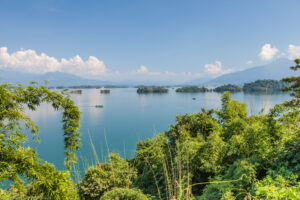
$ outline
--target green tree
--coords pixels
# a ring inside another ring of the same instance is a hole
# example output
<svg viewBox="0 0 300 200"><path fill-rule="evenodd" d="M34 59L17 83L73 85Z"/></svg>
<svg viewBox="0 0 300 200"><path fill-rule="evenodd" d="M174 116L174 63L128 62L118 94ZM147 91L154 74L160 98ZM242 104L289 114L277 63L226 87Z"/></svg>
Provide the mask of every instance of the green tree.
<svg viewBox="0 0 300 200"><path fill-rule="evenodd" d="M24 133L24 129L30 129L33 135L34 141L38 141L39 128L25 113L25 108L32 110L36 110L39 105L44 102L50 104L55 110L62 110L63 115L62 120L63 126L66 158L65 165L69 168L76 163L76 154L73 152L80 147L80 134L79 130L80 122L80 113L77 107L69 97L65 91L60 92L56 91L52 91L43 86L37 87L34 83L27 87L18 86L14 87L8 84L4 84L0 85L0 183L4 180L10 180L16 184L10 188L15 188L15 194L20 195L38 196L40 195L52 199L61 199L76 198L77 193L75 187L68 171L57 171L53 165L42 161L37 155L37 151L24 144L29 139ZM25 188L24 184L24 179L29 183Z"/></svg>
<svg viewBox="0 0 300 200"><path fill-rule="evenodd" d="M106 192L116 187L121 188L129 188L132 184L133 179L135 178L136 174L135 170L131 167L128 162L124 160L117 154L114 153L110 155L110 163L99 163L98 165L90 167L85 174L83 180L78 185L80 196L83 199L93 200L93 199L97 200Z"/></svg>
<svg viewBox="0 0 300 200"><path fill-rule="evenodd" d="M100 199L101 200L111 200L115 199L122 200L150 200L150 198L144 194L139 190L135 189L123 188L115 188L105 193L104 194Z"/></svg>
<svg viewBox="0 0 300 200"><path fill-rule="evenodd" d="M290 103L290 105L294 105L299 107L300 105L300 76L294 76L286 78L285 78L282 80L290 84L282 90L287 91L291 91L291 96L296 97ZM295 71L297 71L300 67L300 59L295 59L294 61L296 65L291 67L290 68Z"/></svg>

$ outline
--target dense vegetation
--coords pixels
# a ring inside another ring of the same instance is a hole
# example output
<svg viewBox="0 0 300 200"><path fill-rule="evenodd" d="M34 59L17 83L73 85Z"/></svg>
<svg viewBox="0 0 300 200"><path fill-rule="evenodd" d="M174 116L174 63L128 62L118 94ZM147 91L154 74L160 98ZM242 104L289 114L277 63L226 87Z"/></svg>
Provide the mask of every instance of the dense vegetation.
<svg viewBox="0 0 300 200"><path fill-rule="evenodd" d="M282 80L288 83L288 85L282 90L285 91L291 91L291 96L294 97L295 97L290 103L290 105L298 106L299 108L300 104L300 77L294 76L292 77L285 78ZM289 67L293 70L296 71L299 69L300 69L300 59L295 59L296 66Z"/></svg>
<svg viewBox="0 0 300 200"><path fill-rule="evenodd" d="M283 88L287 86L287 84L282 81L270 80L257 80L257 81L249 83L245 83L243 87L243 91L246 92L280 92Z"/></svg>
<svg viewBox="0 0 300 200"><path fill-rule="evenodd" d="M218 92L226 92L224 91L233 92L241 92L242 90L243 89L238 86L230 84L228 84L226 85L220 86L215 88L213 91Z"/></svg>
<svg viewBox="0 0 300 200"><path fill-rule="evenodd" d="M210 90L204 87L190 86L186 86L188 87L184 87L178 88L177 87L176 92L189 93L195 93L202 92L206 92L210 91Z"/></svg>
<svg viewBox="0 0 300 200"><path fill-rule="evenodd" d="M50 91L43 87L30 86L26 88L20 87L13 88L9 85L0 85L0 181L9 180L13 182L8 189L0 189L0 199L98 199L102 200L111 199L127 200L152 199L184 200L201 199L220 199L224 200L243 199L298 199L300 195L300 135L299 88L300 76L284 79L291 84L285 89L292 92L293 100L277 105L266 114L262 113L256 116L248 115L245 104L232 100L229 92L225 92L222 98L222 108L218 110L203 110L198 113L184 115L176 117L176 124L172 125L169 130L154 137L138 143L135 157L129 160L124 160L117 154L110 154L108 163L99 163L95 166L91 166L86 172L82 180L76 185L70 177L70 172L56 170L54 166L38 158L35 150L25 145L26 138L22 131L24 126L31 129L36 137L38 132L37 126L24 113L24 105L33 110L42 102L50 103L54 108L63 110L63 124L65 140L66 158L66 163L68 167L75 163L75 155L71 152L79 148L79 125L80 113L67 94ZM296 60L295 70L299 69L300 60Z"/></svg>
<svg viewBox="0 0 300 200"><path fill-rule="evenodd" d="M138 88L137 91L138 94L153 93L168 93L168 89L164 88L157 88L159 87L153 88L149 88L143 87L145 88Z"/></svg>

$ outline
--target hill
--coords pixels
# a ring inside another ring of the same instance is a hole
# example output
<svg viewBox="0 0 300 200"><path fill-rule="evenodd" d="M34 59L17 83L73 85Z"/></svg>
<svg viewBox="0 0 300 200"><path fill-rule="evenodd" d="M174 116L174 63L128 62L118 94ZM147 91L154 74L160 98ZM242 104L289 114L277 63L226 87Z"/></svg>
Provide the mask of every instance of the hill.
<svg viewBox="0 0 300 200"><path fill-rule="evenodd" d="M210 86L218 86L228 84L233 84L241 86L245 83L252 82L258 80L270 79L275 80L281 80L282 78L291 76L300 75L300 73L292 71L289 67L293 65L293 61L286 59L279 59L267 65L266 65L255 67L241 71L235 72L228 74L223 75L216 78L208 81L201 85Z"/></svg>
<svg viewBox="0 0 300 200"><path fill-rule="evenodd" d="M13 84L13 85L17 84L28 85L29 82L34 81L43 84L45 80L50 81L49 86L69 86L88 85L104 85L111 84L110 82L106 81L82 78L75 75L59 72L50 72L43 74L36 74L20 72L8 70L0 70L0 83L4 83L9 82Z"/></svg>

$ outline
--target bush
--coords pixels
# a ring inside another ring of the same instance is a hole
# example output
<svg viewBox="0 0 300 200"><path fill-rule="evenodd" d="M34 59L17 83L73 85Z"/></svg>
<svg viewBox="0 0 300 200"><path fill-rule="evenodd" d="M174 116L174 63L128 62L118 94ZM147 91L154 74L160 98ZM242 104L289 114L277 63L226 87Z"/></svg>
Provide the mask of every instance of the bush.
<svg viewBox="0 0 300 200"><path fill-rule="evenodd" d="M135 176L135 171L131 168L127 162L120 158L119 154L111 154L110 157L111 163L105 163L99 164L94 167L90 167L84 176L83 181L78 184L80 196L84 199L90 199L88 200L98 199L106 192L110 190L115 187L128 187L132 184L132 180Z"/></svg>
<svg viewBox="0 0 300 200"><path fill-rule="evenodd" d="M135 189L123 188L114 188L114 189L105 193L100 199L101 200L150 200L149 196L148 196L144 194L139 190Z"/></svg>
<svg viewBox="0 0 300 200"><path fill-rule="evenodd" d="M77 192L76 186L73 182L70 175L69 171L62 171L56 170L54 166L50 163L46 163L41 166L40 170L40 174L32 183L27 186L27 196L30 197L36 197L40 196L40 197L48 199L72 199L74 200L79 199L78 190Z"/></svg>

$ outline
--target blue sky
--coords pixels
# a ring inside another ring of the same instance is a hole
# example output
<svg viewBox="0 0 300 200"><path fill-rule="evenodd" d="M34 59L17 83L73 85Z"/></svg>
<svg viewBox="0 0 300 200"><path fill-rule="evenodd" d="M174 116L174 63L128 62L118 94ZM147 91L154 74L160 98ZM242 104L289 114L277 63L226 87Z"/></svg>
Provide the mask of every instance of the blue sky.
<svg viewBox="0 0 300 200"><path fill-rule="evenodd" d="M74 1L60 0L54 1L41 0L29 1L0 0L0 55L0 68L8 68L32 72L43 73L49 71L61 71L94 78L105 79L180 79L185 80L203 77L211 77L267 63L280 57L286 57L291 59L300 55L300 36L299 15L300 1L296 0L210 0L205 1L197 0L138 0Z"/></svg>

